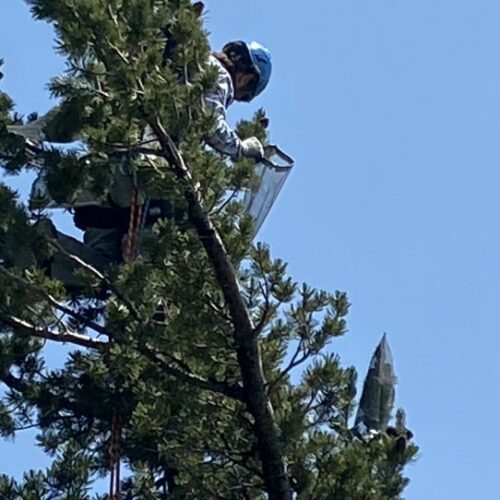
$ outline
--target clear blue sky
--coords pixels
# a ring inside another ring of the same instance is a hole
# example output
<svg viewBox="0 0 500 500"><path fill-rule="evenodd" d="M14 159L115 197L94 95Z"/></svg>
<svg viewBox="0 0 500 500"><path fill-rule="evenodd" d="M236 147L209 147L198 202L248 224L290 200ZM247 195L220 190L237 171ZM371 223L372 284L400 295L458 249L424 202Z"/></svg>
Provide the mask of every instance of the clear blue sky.
<svg viewBox="0 0 500 500"><path fill-rule="evenodd" d="M210 11L207 22L214 48L231 39L257 39L272 47L275 66L272 85L259 102L272 117L272 138L297 158L296 168L259 237L271 244L274 254L290 262L290 270L296 279L330 290L347 290L353 305L349 320L349 334L332 345L346 363L355 365L363 376L371 353L384 331L388 332L399 378L396 402L407 410L410 424L422 449L418 462L409 469L412 482L405 495L410 500L461 500L497 498L500 436L494 423L500 409L499 364L500 241L498 220L500 212L500 68L498 56L500 52L500 2L491 0L350 1L292 2L206 0ZM47 25L31 22L22 0L0 0L0 56L6 59L3 87L17 100L19 112L46 111L51 105L44 84L63 69L62 61L52 51L52 33ZM40 461L21 437L14 446L0 444L0 469L15 473ZM254 107L238 105L231 112L232 119L250 115Z"/></svg>

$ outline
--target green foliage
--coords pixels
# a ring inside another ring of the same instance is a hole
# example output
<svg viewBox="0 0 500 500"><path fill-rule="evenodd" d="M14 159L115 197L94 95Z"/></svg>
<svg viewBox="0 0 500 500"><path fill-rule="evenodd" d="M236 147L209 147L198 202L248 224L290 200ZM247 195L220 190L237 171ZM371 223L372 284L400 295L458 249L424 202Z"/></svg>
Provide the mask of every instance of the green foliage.
<svg viewBox="0 0 500 500"><path fill-rule="evenodd" d="M32 425L38 429L37 443L54 461L46 471L27 472L20 483L0 475L0 497L7 499L88 499L94 481L109 472L110 426L117 411L123 420L121 457L131 476L122 487L134 498L266 498L254 423L240 394L242 379L229 309L202 242L186 217L186 184L176 179L165 157L139 154L134 147L158 147L146 123L158 118L177 144L206 210L220 234L238 277L242 297L255 327L278 435L295 491L302 499L398 499L407 483L402 470L418 450L384 433L371 439L358 437L349 428L355 401L356 371L343 366L331 350L332 341L345 333L348 298L343 292L329 293L298 284L288 274L286 263L272 257L267 245L251 246L251 224L237 201L242 189L254 185L253 164L245 159L233 165L201 145L214 123L202 106L202 96L214 83L213 71L205 70L209 48L201 20L186 0L27 0L35 18L50 22L56 29L59 51L67 57L69 73L52 81L50 89L61 102L45 120L44 134L53 141L81 138L85 148L84 153L29 146L5 127L15 121L12 101L0 92L0 161L8 174L43 167L54 198L63 201L86 189L101 197L111 186L118 151L127 153L127 167L150 197L166 198L185 216L160 222L142 236L141 255L135 262L106 269L107 300L103 303L103 281L87 269L79 269L88 300L75 302L59 282L49 279L34 263L53 258L56 252L36 223L41 214L31 214L6 185L0 185L0 246L3 263L0 274L0 380L7 389L0 405L0 433L7 438ZM73 348L62 368L55 370L45 364L44 340L33 333L59 336L71 333L102 343L96 348ZM263 110L239 125L240 137L257 136L265 142L267 124ZM165 26L177 43L168 61L162 61ZM166 302L166 321L157 320L157 305L160 299Z"/></svg>
<svg viewBox="0 0 500 500"><path fill-rule="evenodd" d="M242 120L238 123L237 128L238 134L241 138L245 139L251 137L257 137L261 142L265 143L267 139L267 135L266 130L269 124L269 120L266 115L265 111L261 107L256 113L253 120Z"/></svg>

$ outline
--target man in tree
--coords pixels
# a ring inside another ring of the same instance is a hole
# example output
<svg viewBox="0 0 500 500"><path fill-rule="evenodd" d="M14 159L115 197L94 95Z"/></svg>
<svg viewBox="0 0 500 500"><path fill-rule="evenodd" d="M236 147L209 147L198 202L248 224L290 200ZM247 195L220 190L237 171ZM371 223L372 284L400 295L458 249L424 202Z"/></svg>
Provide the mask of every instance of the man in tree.
<svg viewBox="0 0 500 500"><path fill-rule="evenodd" d="M257 42L232 41L225 45L221 52L210 54L208 64L217 70L216 86L204 98L205 107L213 113L215 120L214 130L204 141L215 150L234 159L247 158L258 160L264 156L264 149L258 138L252 137L242 140L226 121L226 110L234 101L250 102L264 91L270 80L272 67L270 51ZM130 204L132 191L137 188L130 173L119 167L115 171L113 183L106 202L96 206L96 202L78 204L74 209L76 226L85 231L83 244L75 239L58 232L50 221L46 219L39 224L43 231L56 239L68 252L79 257L98 269L103 269L108 263L120 263L124 254L124 239L130 224ZM63 142L78 139L77 134L68 134L67 130L59 131L57 125L57 108L45 116L24 126L12 125L9 130L36 141ZM74 265L65 258L57 257L46 259L45 255L33 253L33 258L27 262L23 253L21 266L27 264L47 267L47 275L61 281L72 291L79 291L79 281L74 274ZM153 200L147 205L151 216L145 213L145 225L150 227L154 221L162 217L173 218L177 212L167 200ZM36 184L35 197L51 198L42 176ZM126 155L118 154L119 161L126 162Z"/></svg>
<svg viewBox="0 0 500 500"><path fill-rule="evenodd" d="M262 144L254 136L242 142L235 132L231 130L226 121L226 109L234 100L242 102L249 102L262 93L269 83L272 69L270 52L257 42L247 43L240 41L228 43L223 49L221 53L215 53L210 59L210 63L216 66L218 70L218 75L217 87L214 92L208 95L205 100L208 108L213 110L216 116L217 123L215 131L212 136L207 139L207 143L217 150L234 158L247 157L258 159L264 156Z"/></svg>
<svg viewBox="0 0 500 500"><path fill-rule="evenodd" d="M226 44L220 52L215 52L210 55L208 63L217 69L218 74L215 88L205 96L205 106L214 113L216 120L216 126L212 134L206 138L206 143L216 150L235 159L245 157L260 159L264 154L263 147L259 140L255 137L242 141L226 121L226 110L234 101L243 102L250 102L262 93L269 84L272 70L271 52L258 42L233 41ZM57 108L45 116L26 125L11 125L8 129L25 137L39 141L43 140L51 142L70 142L78 139L78 133L69 133L65 130L59 130L52 122L57 112Z"/></svg>
<svg viewBox="0 0 500 500"><path fill-rule="evenodd" d="M402 472L418 449L384 433L369 441L353 436L351 418L355 406L356 371L342 367L337 355L326 348L345 332L349 302L345 293L316 290L293 281L283 260L273 258L265 245L251 245L253 229L241 206L226 195L254 185L253 162L239 161L230 165L207 147L201 146L215 129L203 103L218 81L219 67L208 64L210 50L205 31L189 0L57 0L26 0L36 18L52 23L70 71L65 77L51 81L50 89L61 101L58 129L68 134L79 125L86 153L43 148L33 149L34 159L29 166L24 138L8 132L15 104L0 91L0 158L3 172L15 174L30 168L47 171L47 183L54 200L60 204L77 192L88 191L97 197L110 193L117 153L126 155L132 172L151 180L144 189L151 198L165 199L184 210L183 225L160 220L141 245L141 259L100 272L79 260L78 265L88 300L70 302L66 289L36 270L0 269L0 436L12 437L25 428L38 428L37 442L54 460L48 471L28 472L20 482L0 474L0 499L122 499L120 489L134 499L306 499L399 500L407 481ZM13 191L0 182L0 241L12 241L12 260L22 247L36 248L42 239ZM51 370L43 348L48 342L72 345L64 365ZM167 64L163 64L164 40L157 36L168 24L178 44ZM238 128L239 136L265 138L260 115ZM90 496L94 479L110 474L109 495ZM160 297L169 302L169 323L159 324L154 317ZM133 480L121 486L120 463L126 464ZM104 285L109 294L104 312L98 297ZM144 141L144 124L151 129L152 141Z"/></svg>

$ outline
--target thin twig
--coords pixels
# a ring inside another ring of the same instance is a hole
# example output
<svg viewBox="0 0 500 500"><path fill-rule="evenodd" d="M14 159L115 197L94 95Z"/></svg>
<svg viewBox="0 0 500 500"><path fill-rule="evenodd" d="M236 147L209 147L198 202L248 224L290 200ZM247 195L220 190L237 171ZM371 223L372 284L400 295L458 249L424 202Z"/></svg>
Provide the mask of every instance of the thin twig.
<svg viewBox="0 0 500 500"><path fill-rule="evenodd" d="M301 339L293 356L289 364L288 365L273 382L269 384L269 390L273 390L276 386L288 373L308 359L312 352L308 350L304 352L303 356L299 358L298 357L304 346L304 341Z"/></svg>
<svg viewBox="0 0 500 500"><path fill-rule="evenodd" d="M125 55L117 46L112 43L108 41L108 45L122 61L122 62L128 66L130 65L130 61L129 60Z"/></svg>
<svg viewBox="0 0 500 500"><path fill-rule="evenodd" d="M212 208L209 211L210 215L215 216L221 214L225 207L238 195L241 190L242 189L235 188L225 201L223 202L221 206L216 209Z"/></svg>
<svg viewBox="0 0 500 500"><path fill-rule="evenodd" d="M270 317L270 313L272 309L270 298L270 293L268 284L267 279L264 278L265 283L265 287L263 287L259 279L259 285L261 292L264 297L264 304L262 308L262 314L258 324L255 327L253 333L254 336L257 337L260 335L264 327L268 321Z"/></svg>

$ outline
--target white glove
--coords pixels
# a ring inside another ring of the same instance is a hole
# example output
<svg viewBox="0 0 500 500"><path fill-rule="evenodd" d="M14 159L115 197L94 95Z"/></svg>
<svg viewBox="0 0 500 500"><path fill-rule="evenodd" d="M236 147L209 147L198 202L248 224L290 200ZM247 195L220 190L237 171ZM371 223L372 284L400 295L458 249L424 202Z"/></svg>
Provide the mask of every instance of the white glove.
<svg viewBox="0 0 500 500"><path fill-rule="evenodd" d="M264 156L264 150L263 146L259 140L255 137L251 137L241 142L241 156L247 158L252 158L258 160L262 159Z"/></svg>

